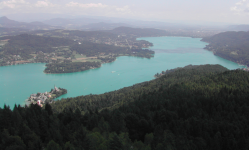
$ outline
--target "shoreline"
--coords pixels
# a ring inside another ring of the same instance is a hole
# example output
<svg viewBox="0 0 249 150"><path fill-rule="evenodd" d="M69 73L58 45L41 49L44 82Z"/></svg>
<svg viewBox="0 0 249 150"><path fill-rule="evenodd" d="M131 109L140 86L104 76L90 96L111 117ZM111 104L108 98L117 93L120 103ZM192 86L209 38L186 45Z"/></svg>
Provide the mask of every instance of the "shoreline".
<svg viewBox="0 0 249 150"><path fill-rule="evenodd" d="M43 67L44 65L43 64L45 63L40 63L41 65L39 66L43 66L38 70L41 70L38 72L42 73L40 72L44 70L41 69L45 69ZM121 56L117 56L120 57L125 55L119 55ZM27 98L25 97L26 98L21 98L24 100ZM48 73L43 73L45 74L50 74ZM33 64L37 64L39 63L35 63ZM117 60L116 58L115 62ZM164 70L166 69L161 69ZM125 56L127 56L126 54ZM22 65L24 65L23 63ZM75 71L74 73L76 73ZM62 74L61 72L60 74ZM66 73L65 75L67 75ZM75 97L74 95L73 97ZM133 57L134 57L134 56L133 55ZM137 58L136 57L136 59L137 59ZM114 61L113 60L113 62L114 62ZM30 64L30 63L29 62L29 64ZM102 66L103 66L103 65L102 64ZM105 66L105 65L104 64L104 66ZM16 65L16 67L17 67L17 66ZM156 73L156 72L155 71L155 73ZM69 75L70 75L70 74L69 73ZM49 76L50 75L48 75L48 76ZM153 76L153 75L152 74L152 76Z"/></svg>
<svg viewBox="0 0 249 150"><path fill-rule="evenodd" d="M222 56L218 55L215 54L214 51L213 51L203 48L205 50L212 52L213 54L214 55L224 59L235 63L239 65L239 66L243 66L243 67L247 68L249 67L245 64L241 64L237 62L226 58Z"/></svg>
<svg viewBox="0 0 249 150"><path fill-rule="evenodd" d="M115 62L117 59L117 57L128 56L133 57L144 58L151 59L147 57L142 57L131 55L120 55L116 57L115 60L111 61L112 62L107 62L101 63L101 66L99 67L89 69L81 71L70 72L60 73L46 73L44 70L43 73L46 74L61 74L74 73L81 72L94 69L102 67L102 64L105 64ZM30 63L27 62L25 63L16 64L8 65L0 66L1 67L14 66L19 65L32 64L41 63L46 65L47 64L49 63L41 62L28 62ZM155 55L151 56L154 57L154 56ZM153 51L152 48L151 50Z"/></svg>
<svg viewBox="0 0 249 150"><path fill-rule="evenodd" d="M47 64L46 62L26 62L26 63L12 64L8 65L4 65L0 66L1 67L14 66L19 65L32 64L40 63Z"/></svg>

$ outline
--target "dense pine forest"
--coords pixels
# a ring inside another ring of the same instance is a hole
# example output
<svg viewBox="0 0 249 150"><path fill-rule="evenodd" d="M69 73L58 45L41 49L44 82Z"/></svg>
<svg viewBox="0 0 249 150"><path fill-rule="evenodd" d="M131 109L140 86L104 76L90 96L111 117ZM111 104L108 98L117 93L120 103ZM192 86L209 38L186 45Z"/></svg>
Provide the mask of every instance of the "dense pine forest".
<svg viewBox="0 0 249 150"><path fill-rule="evenodd" d="M215 35L211 37L206 37L201 40L210 44L208 45L207 45L205 49L209 50L214 52L214 54L226 59L230 60L237 63L243 64L249 66L249 50L248 52L249 46L249 32L245 32L239 31L241 32L226 32Z"/></svg>
<svg viewBox="0 0 249 150"><path fill-rule="evenodd" d="M63 99L52 104L46 104L45 108L42 108L37 105L31 105L28 107L15 106L13 110L6 106L0 109L0 149L39 149L84 150L174 150L207 150L211 149L220 150L249 149L249 93L249 73L242 70L229 70L219 65L205 65L203 66L189 66L169 71L163 75L151 81L138 84L115 91L97 95L90 95L73 98Z"/></svg>

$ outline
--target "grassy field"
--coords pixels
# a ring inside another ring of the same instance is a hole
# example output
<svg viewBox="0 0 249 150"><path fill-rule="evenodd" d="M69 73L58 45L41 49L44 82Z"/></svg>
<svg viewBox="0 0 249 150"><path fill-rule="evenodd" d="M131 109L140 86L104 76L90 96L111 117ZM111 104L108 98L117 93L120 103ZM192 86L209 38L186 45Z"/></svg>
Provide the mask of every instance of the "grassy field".
<svg viewBox="0 0 249 150"><path fill-rule="evenodd" d="M86 62L86 60L74 60L76 59L72 60L72 62Z"/></svg>
<svg viewBox="0 0 249 150"><path fill-rule="evenodd" d="M0 41L0 46L3 46L9 42L6 41Z"/></svg>
<svg viewBox="0 0 249 150"><path fill-rule="evenodd" d="M95 61L100 62L99 58L98 60L97 57L86 57L85 55L75 54L75 58L77 58L72 61L75 62L86 62L86 61L90 62L94 62Z"/></svg>
<svg viewBox="0 0 249 150"><path fill-rule="evenodd" d="M43 34L41 33L35 35L39 36L43 36Z"/></svg>
<svg viewBox="0 0 249 150"><path fill-rule="evenodd" d="M63 38L60 36L50 36L52 37L59 38Z"/></svg>
<svg viewBox="0 0 249 150"><path fill-rule="evenodd" d="M56 52L60 52L71 51L69 48L69 46L66 46L62 47L58 47L56 50Z"/></svg>
<svg viewBox="0 0 249 150"><path fill-rule="evenodd" d="M37 55L35 54L29 54L34 57Z"/></svg>
<svg viewBox="0 0 249 150"><path fill-rule="evenodd" d="M86 61L92 62L96 62L94 61L98 62L101 62L101 60L97 59L89 59Z"/></svg>
<svg viewBox="0 0 249 150"><path fill-rule="evenodd" d="M85 55L75 54L75 58L87 58Z"/></svg>
<svg viewBox="0 0 249 150"><path fill-rule="evenodd" d="M54 32L63 32L65 30L57 30Z"/></svg>

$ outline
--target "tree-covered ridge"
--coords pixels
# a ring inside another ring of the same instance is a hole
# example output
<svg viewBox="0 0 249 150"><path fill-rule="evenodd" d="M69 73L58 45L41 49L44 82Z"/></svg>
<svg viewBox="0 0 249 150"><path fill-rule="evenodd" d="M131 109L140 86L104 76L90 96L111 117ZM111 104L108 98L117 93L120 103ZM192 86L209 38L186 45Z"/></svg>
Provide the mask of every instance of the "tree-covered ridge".
<svg viewBox="0 0 249 150"><path fill-rule="evenodd" d="M101 64L100 62L72 62L70 63L52 63L46 64L46 68L47 67L44 71L46 73L67 73L78 72L87 70L91 69L98 68L102 65Z"/></svg>
<svg viewBox="0 0 249 150"><path fill-rule="evenodd" d="M234 70L230 71L218 65L207 65L203 66L196 66L179 69L175 71L164 75L152 81L139 84L116 91L98 95L93 95L85 96L59 101L51 106L46 103L45 110L35 104L25 108L19 106L15 106L13 111L5 105L0 111L0 149L46 149L106 150L120 149L127 150L131 149L140 150L157 150L166 149L187 150L232 149L245 150L249 148L249 128L248 124L249 120L249 103L248 99L249 83L249 74L241 70ZM55 106L60 103L65 105L64 109L60 110ZM102 106L109 101L114 102L108 107Z"/></svg>
<svg viewBox="0 0 249 150"><path fill-rule="evenodd" d="M168 70L168 69L165 71L160 72L162 73L157 73L153 76L157 78L170 73L174 72L178 70L185 69L196 69L200 70L205 68L203 67L198 66L200 65L188 65L186 66L182 68L183 67L179 67L172 69ZM225 71L228 70L223 67L223 69L219 68L221 67L215 67L211 65L212 66L206 66L205 69L207 69L208 73L210 70L211 69L207 67L212 67L212 72L214 73L218 73L222 71ZM203 69L202 71L204 71Z"/></svg>
<svg viewBox="0 0 249 150"><path fill-rule="evenodd" d="M123 88L119 90L105 93L98 95L89 95L72 98L63 99L59 101L57 101L52 105L54 112L59 113L64 111L64 109L70 109L74 110L79 109L83 113L89 112L89 109L93 110L97 109L98 110L102 110L106 108L110 109L117 108L121 105L131 102L137 99L142 94L147 94L151 92L157 92L161 86L169 86L173 85L187 81L193 82L199 79L207 74L214 74L222 72L227 71L227 69L219 65L214 65L196 66L189 65L182 68L176 68L174 72L172 72L154 80L133 85L133 86Z"/></svg>
<svg viewBox="0 0 249 150"><path fill-rule="evenodd" d="M215 52L214 53L214 54L229 60L242 64L247 65L249 66L249 42L249 32L225 32L213 36L211 37L206 37L201 40L210 44L205 47L205 49Z"/></svg>

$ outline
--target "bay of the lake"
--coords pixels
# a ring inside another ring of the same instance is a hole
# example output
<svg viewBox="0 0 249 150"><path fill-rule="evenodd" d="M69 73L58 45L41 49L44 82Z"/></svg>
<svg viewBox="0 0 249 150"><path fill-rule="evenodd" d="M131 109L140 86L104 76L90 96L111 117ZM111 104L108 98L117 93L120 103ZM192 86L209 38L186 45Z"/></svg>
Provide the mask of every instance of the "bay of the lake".
<svg viewBox="0 0 249 150"><path fill-rule="evenodd" d="M26 64L0 67L0 107L3 107L4 104L9 105L12 109L15 104L19 104L23 105L25 100L33 93L49 91L55 86L67 89L68 93L60 97L61 98L73 97L90 94L99 94L115 90L138 83L154 79L154 75L159 72L178 67L183 67L190 64L194 65L207 64L219 64L229 69L243 68L244 67L235 63L216 56L211 52L203 49L207 43L201 42L199 38L175 37L146 37L144 38L138 38L138 40L145 40L153 43L155 45L150 48L156 52L154 57L150 59L145 58L131 57L126 56L118 57L115 62L104 64L99 68L82 72L63 74L44 74L45 64L41 63L31 64Z"/></svg>

